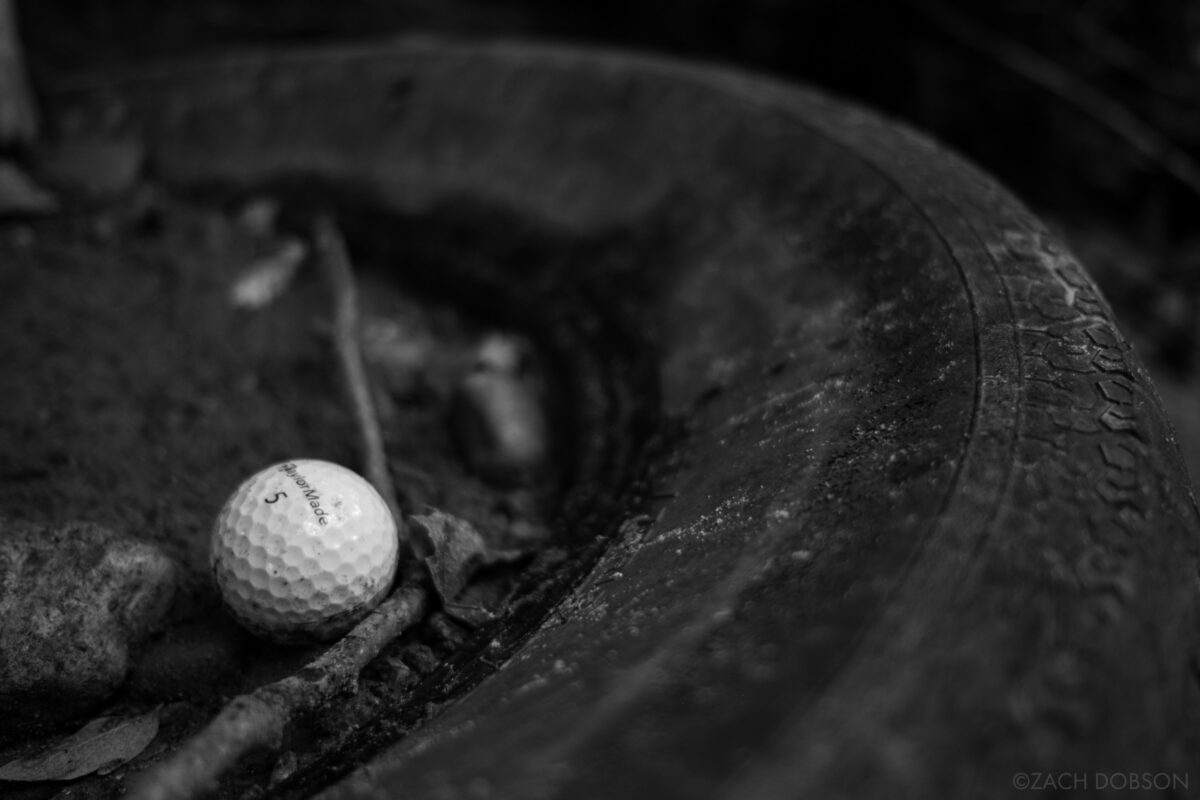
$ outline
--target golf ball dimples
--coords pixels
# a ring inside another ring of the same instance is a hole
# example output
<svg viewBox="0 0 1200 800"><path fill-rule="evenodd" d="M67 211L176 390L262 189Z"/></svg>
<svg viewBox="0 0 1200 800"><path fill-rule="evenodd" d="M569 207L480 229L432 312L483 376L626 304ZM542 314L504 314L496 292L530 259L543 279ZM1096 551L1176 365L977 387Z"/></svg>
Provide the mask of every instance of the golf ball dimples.
<svg viewBox="0 0 1200 800"><path fill-rule="evenodd" d="M225 605L239 622L262 637L283 642L330 640L346 632L375 606L389 590L399 557L396 524L382 498L365 479L344 467L320 460L296 460L270 466L244 482L231 496L217 516L212 539L211 567Z"/></svg>

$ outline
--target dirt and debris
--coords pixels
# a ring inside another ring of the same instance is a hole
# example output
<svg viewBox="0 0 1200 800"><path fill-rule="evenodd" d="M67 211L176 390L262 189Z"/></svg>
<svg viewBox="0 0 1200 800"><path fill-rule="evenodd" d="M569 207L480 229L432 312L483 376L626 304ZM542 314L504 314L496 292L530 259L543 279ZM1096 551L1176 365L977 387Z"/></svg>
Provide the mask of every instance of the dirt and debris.
<svg viewBox="0 0 1200 800"><path fill-rule="evenodd" d="M84 153L71 163L81 180L63 180L66 211L38 220L0 223L0 335L14 344L0 388L9 400L0 421L0 514L8 520L1 542L8 570L38 562L59 573L80 572L77 580L39 580L30 567L5 584L5 696L29 724L6 732L12 744L29 743L27 732L41 732L40 749L0 756L0 780L23 781L22 797L51 796L56 781L78 779L84 792L110 792L129 770L84 769L91 759L140 756L133 774L171 761L176 748L187 741L230 740L229 730L258 730L209 774L181 778L186 786L208 786L248 748L270 742L280 758L258 769L253 758L238 765L254 783L288 781L340 747L362 720L397 702L480 625L496 618L521 576L522 563L551 537L559 487L528 481L499 483L464 459L451 410L458 386L476 368L479 352L497 350L495 325L474 321L451 305L408 291L368 256L354 265L359 292L354 322L402 516L424 514L471 533L471 548L432 548L433 573L454 585L453 598L428 626L403 635L426 611L419 584L444 585L408 571L391 600L367 621L390 631L375 638L384 655L374 662L353 635L329 648L277 648L256 640L222 614L207 572L211 518L237 481L274 459L309 455L361 468L358 428L339 371L329 284L304 264L314 258L309 230L277 226L288 199L262 196L230 202L181 196L138 176L95 175ZM521 354L521 380L538 383L541 402L550 402L534 345L515 333L500 332L506 347ZM329 698L310 678L329 670L336 692L353 686L353 701L337 704L339 712L307 716ZM172 702L172 724L147 735L155 707ZM33 691L17 678L49 686L36 665L55 670L53 692ZM67 609L56 625L39 623L51 609ZM56 649L76 654L75 660L48 657ZM475 574L481 589L466 590Z"/></svg>

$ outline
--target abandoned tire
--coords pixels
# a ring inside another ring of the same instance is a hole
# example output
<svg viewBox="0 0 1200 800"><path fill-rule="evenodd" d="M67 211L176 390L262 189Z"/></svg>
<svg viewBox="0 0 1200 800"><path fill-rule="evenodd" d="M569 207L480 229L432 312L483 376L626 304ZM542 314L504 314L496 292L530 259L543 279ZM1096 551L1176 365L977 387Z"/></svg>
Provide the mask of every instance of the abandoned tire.
<svg viewBox="0 0 1200 800"><path fill-rule="evenodd" d="M1027 210L986 176L908 129L817 93L727 71L638 57L514 45L472 46L414 42L377 49L245 58L63 88L57 102L72 112L63 129L144 136L158 176L178 187L315 187L365 210L375 229L350 236L387 239L389 219L459 232L465 262L448 266L443 286L476 307L504 307L556 345L572 404L574 474L632 501L599 504L598 539L557 590L490 629L425 692L425 713L362 752L367 768L294 786L301 795L329 782L325 797L1026 797L1036 774L1146 773L1199 780L1200 687L1196 679L1198 513L1168 424L1147 375L1085 271ZM490 261L486 246L516 228L530 245Z"/></svg>

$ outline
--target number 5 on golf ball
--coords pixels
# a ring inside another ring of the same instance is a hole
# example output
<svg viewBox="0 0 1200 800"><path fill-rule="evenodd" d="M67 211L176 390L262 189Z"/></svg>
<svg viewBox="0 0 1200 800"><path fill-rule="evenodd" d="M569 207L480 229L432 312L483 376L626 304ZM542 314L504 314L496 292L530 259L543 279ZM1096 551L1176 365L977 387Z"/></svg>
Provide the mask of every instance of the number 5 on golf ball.
<svg viewBox="0 0 1200 800"><path fill-rule="evenodd" d="M296 460L270 466L243 482L220 510L213 529L210 565L224 604L241 625L265 638L284 643L334 639L348 631L385 597L391 585L399 556L396 523L382 498L364 478L344 467L320 460Z"/></svg>

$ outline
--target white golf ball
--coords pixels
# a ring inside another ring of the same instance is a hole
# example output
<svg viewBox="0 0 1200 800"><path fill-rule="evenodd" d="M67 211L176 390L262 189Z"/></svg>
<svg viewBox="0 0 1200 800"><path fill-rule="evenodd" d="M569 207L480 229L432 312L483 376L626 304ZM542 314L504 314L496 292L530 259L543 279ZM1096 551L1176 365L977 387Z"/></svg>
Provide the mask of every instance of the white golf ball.
<svg viewBox="0 0 1200 800"><path fill-rule="evenodd" d="M215 522L211 546L211 568L223 601L234 617L252 632L274 641L289 642L333 639L345 633L383 599L391 585L399 558L396 523L381 496L365 479L349 469L321 460L296 460L270 466L242 483L221 509Z"/></svg>

